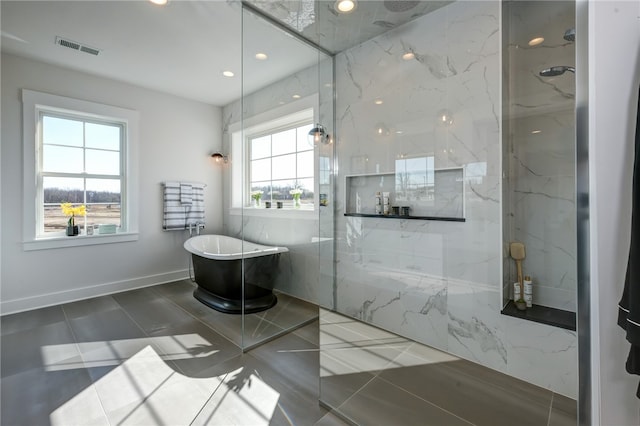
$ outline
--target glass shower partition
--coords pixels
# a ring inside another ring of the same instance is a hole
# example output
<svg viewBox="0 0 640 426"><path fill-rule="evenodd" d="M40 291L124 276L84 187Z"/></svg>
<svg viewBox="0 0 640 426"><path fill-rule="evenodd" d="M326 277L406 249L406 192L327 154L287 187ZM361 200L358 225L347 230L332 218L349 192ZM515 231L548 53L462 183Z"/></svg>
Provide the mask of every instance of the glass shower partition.
<svg viewBox="0 0 640 426"><path fill-rule="evenodd" d="M292 34L288 29L249 5L244 4L242 22L242 97L239 108L241 132L233 146L236 181L232 186L240 207L238 215L230 217L230 226L243 242L243 328L242 346L244 351L303 326L317 327L318 305L332 299L333 261L333 216L332 212L333 196L333 68L331 56ZM308 21L299 25L311 25L313 18Z"/></svg>

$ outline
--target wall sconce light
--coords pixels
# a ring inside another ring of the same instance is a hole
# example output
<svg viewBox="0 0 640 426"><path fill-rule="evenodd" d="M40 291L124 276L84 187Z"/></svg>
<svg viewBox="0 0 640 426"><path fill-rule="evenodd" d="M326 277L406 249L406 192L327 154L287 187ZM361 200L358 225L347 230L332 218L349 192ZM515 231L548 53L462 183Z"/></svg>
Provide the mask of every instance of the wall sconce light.
<svg viewBox="0 0 640 426"><path fill-rule="evenodd" d="M214 152L211 156L215 161L217 163L218 163L222 162L226 164L228 161L228 156L221 154L223 153L218 152Z"/></svg>
<svg viewBox="0 0 640 426"><path fill-rule="evenodd" d="M388 128L384 123L380 122L376 124L375 129L375 134L378 136L387 136L390 134L390 130Z"/></svg>
<svg viewBox="0 0 640 426"><path fill-rule="evenodd" d="M313 146L319 143L326 144L330 142L330 137L323 126L320 124L316 124L316 126L309 131L308 136L308 140L309 144Z"/></svg>
<svg viewBox="0 0 640 426"><path fill-rule="evenodd" d="M452 112L447 109L443 109L437 112L437 120L439 125L445 126L449 126L453 124L453 117Z"/></svg>

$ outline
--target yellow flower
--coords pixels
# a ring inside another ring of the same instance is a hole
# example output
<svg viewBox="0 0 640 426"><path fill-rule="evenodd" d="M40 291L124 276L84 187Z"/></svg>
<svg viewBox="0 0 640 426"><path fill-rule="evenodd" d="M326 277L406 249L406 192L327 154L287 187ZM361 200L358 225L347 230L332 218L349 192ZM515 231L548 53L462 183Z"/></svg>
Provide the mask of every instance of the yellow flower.
<svg viewBox="0 0 640 426"><path fill-rule="evenodd" d="M80 205L72 209L74 215L82 216L86 216L86 206L84 205Z"/></svg>
<svg viewBox="0 0 640 426"><path fill-rule="evenodd" d="M86 214L86 206L84 205L83 204L75 207L73 207L71 203L61 203L60 206L64 215L67 216L85 216Z"/></svg>
<svg viewBox="0 0 640 426"><path fill-rule="evenodd" d="M73 210L72 204L70 203L62 203L60 206L64 215L66 216L70 216L73 215L72 208Z"/></svg>
<svg viewBox="0 0 640 426"><path fill-rule="evenodd" d="M62 211L65 216L70 216L68 222L68 226L74 226L75 224L74 218L76 215L81 216L86 216L86 206L84 204L74 207L73 207L71 203L61 203L60 206Z"/></svg>

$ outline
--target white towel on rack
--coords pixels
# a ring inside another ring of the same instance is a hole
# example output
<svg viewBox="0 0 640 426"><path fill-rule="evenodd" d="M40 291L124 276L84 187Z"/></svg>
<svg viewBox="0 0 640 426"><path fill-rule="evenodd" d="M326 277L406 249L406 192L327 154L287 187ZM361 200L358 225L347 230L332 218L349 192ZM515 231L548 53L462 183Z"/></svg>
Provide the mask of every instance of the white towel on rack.
<svg viewBox="0 0 640 426"><path fill-rule="evenodd" d="M200 223L204 224L205 220L204 195L204 184L192 184L192 205L187 207L186 220L186 225Z"/></svg>
<svg viewBox="0 0 640 426"><path fill-rule="evenodd" d="M191 184L185 183L180 183L180 201L183 206L191 206L192 204L193 191L193 187Z"/></svg>
<svg viewBox="0 0 640 426"><path fill-rule="evenodd" d="M181 204L180 195L180 182L164 182L163 201L163 230L184 230L187 224L186 220L187 216L187 208Z"/></svg>

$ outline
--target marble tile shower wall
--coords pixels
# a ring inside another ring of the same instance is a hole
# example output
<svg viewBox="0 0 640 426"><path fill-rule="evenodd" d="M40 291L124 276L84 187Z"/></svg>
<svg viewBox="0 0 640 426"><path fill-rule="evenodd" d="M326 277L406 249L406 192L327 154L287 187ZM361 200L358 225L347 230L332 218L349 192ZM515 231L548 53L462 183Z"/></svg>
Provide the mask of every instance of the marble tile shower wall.
<svg viewBox="0 0 640 426"><path fill-rule="evenodd" d="M576 396L576 337L575 333L500 315L502 278L501 204L500 79L500 2L456 2L337 55L336 60L336 105L337 155L339 166L336 215L337 311L426 344L572 397ZM435 168L464 167L466 171L465 186L465 223L456 222L344 217L345 175L394 172L395 160L406 156L434 156ZM447 126L439 125L437 118L441 110L449 110L454 122ZM414 52L415 60L402 60L402 54L408 51Z"/></svg>
<svg viewBox="0 0 640 426"><path fill-rule="evenodd" d="M510 41L504 56L509 88L508 119L504 121L509 137L505 160L509 171L504 183L506 191L510 193L505 199L504 205L507 219L505 241L522 241L526 248L526 257L523 264L525 274L532 277L534 284L534 303L575 312L577 281L575 179L575 75L569 72L556 77L540 77L539 70L559 64L573 66L575 62L575 44L562 38L566 30L575 27L575 2L559 1L551 5L534 2L511 2L507 25L518 28L526 24L528 19L537 24L537 29L548 38L542 48L521 48L516 40ZM505 287L516 280L515 264L511 259L506 259ZM512 294L510 288L505 294Z"/></svg>

